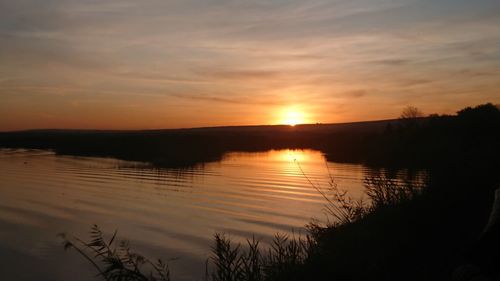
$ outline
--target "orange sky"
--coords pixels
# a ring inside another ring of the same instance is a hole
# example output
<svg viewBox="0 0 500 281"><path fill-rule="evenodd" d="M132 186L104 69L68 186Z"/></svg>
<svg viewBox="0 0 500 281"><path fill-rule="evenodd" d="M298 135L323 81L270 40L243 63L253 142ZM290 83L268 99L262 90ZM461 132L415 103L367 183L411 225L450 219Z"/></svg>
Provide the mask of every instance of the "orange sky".
<svg viewBox="0 0 500 281"><path fill-rule="evenodd" d="M130 0L76 1L55 0L48 3L33 0L0 1L0 130L56 128L135 129L257 124L339 122L395 118L407 104L417 106L425 113L453 113L462 107L487 102L500 103L500 5L498 1L430 0L277 1L134 1Z"/></svg>

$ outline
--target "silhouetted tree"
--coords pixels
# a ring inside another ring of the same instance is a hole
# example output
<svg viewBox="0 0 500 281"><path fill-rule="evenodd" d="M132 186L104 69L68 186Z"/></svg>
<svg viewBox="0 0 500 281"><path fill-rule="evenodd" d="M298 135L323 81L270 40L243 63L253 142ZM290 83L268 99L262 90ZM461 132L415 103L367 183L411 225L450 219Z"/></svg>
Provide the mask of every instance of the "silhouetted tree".
<svg viewBox="0 0 500 281"><path fill-rule="evenodd" d="M405 107L400 116L401 119L415 119L421 117L423 117L423 113L416 107L412 106L409 106Z"/></svg>
<svg viewBox="0 0 500 281"><path fill-rule="evenodd" d="M408 106L403 109L403 110L400 116L401 123L402 123L404 127L415 127L417 124L417 120L422 117L423 117L423 113L416 107L412 106Z"/></svg>

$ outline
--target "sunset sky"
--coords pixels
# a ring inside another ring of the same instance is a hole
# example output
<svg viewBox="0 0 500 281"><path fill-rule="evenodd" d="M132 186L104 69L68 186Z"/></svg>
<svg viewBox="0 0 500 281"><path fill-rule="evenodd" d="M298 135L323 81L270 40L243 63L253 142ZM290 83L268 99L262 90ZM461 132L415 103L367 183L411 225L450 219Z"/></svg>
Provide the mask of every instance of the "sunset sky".
<svg viewBox="0 0 500 281"><path fill-rule="evenodd" d="M85 128L108 129L170 128L204 126L287 123L290 118L298 122L323 123L395 118L407 104L417 106L425 113L452 113L465 106L487 102L500 103L500 0L271 0L263 1L181 0L177 1L85 0L0 0L0 131L37 128Z"/></svg>

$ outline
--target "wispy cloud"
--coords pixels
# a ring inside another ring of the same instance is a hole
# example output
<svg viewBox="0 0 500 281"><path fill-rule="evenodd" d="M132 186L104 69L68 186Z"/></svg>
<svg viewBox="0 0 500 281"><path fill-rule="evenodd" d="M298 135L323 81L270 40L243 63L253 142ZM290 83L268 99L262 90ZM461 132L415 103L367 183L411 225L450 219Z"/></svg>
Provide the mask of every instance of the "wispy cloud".
<svg viewBox="0 0 500 281"><path fill-rule="evenodd" d="M230 95L224 95L225 97L221 97L221 95L206 95L188 94L182 93L184 94L175 94L169 95L172 97L190 100L203 103L204 102L211 102L228 104L235 105L244 105L248 106L259 105L269 106L278 105L282 105L282 102L280 98L273 97L247 98L231 98Z"/></svg>

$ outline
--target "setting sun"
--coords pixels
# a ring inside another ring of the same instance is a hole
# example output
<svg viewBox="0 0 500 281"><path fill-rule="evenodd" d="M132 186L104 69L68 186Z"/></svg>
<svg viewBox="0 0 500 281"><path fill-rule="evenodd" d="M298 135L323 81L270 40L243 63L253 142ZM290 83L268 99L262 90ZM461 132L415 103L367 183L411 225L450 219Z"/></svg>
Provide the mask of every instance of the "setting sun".
<svg viewBox="0 0 500 281"><path fill-rule="evenodd" d="M280 115L280 119L278 123L287 125L294 126L298 124L303 124L307 122L306 114L301 110L297 108L286 108L288 109L283 110Z"/></svg>

